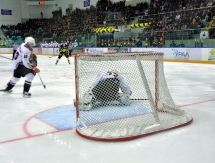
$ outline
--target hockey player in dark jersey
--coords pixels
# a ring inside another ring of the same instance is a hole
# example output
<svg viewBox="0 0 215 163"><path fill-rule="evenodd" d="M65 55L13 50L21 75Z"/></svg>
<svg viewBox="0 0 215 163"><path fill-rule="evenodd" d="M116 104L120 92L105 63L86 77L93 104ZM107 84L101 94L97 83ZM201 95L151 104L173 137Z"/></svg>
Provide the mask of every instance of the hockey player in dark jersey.
<svg viewBox="0 0 215 163"><path fill-rule="evenodd" d="M115 47L117 43L115 39L114 41L111 42L113 48L114 47Z"/></svg>
<svg viewBox="0 0 215 163"><path fill-rule="evenodd" d="M111 43L109 39L108 38L107 46L110 47L111 47Z"/></svg>
<svg viewBox="0 0 215 163"><path fill-rule="evenodd" d="M129 47L131 46L131 43L128 39L126 46Z"/></svg>
<svg viewBox="0 0 215 163"><path fill-rule="evenodd" d="M117 47L121 47L121 44L120 39L118 39L116 45Z"/></svg>
<svg viewBox="0 0 215 163"><path fill-rule="evenodd" d="M148 39L147 37L144 45L146 48L150 45L148 44L150 44Z"/></svg>
<svg viewBox="0 0 215 163"><path fill-rule="evenodd" d="M135 40L131 42L131 46L134 47L136 46L136 44Z"/></svg>
<svg viewBox="0 0 215 163"><path fill-rule="evenodd" d="M127 42L126 38L124 38L122 44L123 47L126 47L127 46Z"/></svg>
<svg viewBox="0 0 215 163"><path fill-rule="evenodd" d="M60 47L60 51L59 49L60 52L58 56L57 60L55 64L57 65L57 64L63 55L67 58L69 65L70 63L70 61L68 51L68 45L64 44L66 43L64 41Z"/></svg>
<svg viewBox="0 0 215 163"><path fill-rule="evenodd" d="M160 39L157 43L157 47L162 47L163 45L162 38L160 38Z"/></svg>
<svg viewBox="0 0 215 163"><path fill-rule="evenodd" d="M100 47L104 47L104 43L103 38L100 44Z"/></svg>

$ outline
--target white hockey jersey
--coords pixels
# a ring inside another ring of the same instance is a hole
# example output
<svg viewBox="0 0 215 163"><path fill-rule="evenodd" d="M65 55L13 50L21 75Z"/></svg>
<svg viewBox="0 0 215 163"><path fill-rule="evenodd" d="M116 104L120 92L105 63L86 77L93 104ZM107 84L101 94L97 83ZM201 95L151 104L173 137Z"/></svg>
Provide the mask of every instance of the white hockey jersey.
<svg viewBox="0 0 215 163"><path fill-rule="evenodd" d="M48 43L47 45L47 43L42 43L41 46L41 48L47 48Z"/></svg>
<svg viewBox="0 0 215 163"><path fill-rule="evenodd" d="M107 78L118 78L120 82L120 89L121 89L123 93L127 94L131 94L131 90L129 86L124 80L124 79L121 75L116 73L117 72L109 71L107 72L100 72L99 74L92 84L93 88L100 82L98 81L101 81Z"/></svg>
<svg viewBox="0 0 215 163"><path fill-rule="evenodd" d="M119 105L121 104L126 105L130 105L131 102L130 102L129 98L132 93L130 86L126 83L123 77L119 74L113 71L106 71L108 72L103 72L99 73L99 74L93 82L92 85L92 87L87 90L84 94L79 100L79 109L82 110L91 110L93 107L93 102L92 104L93 96L93 88L95 88L98 84L101 81L110 78L115 78L119 79L120 84L119 86L122 92L123 93L119 93L119 99L113 100L106 103L106 105ZM99 101L96 102L99 103Z"/></svg>
<svg viewBox="0 0 215 163"><path fill-rule="evenodd" d="M53 43L49 43L48 46L50 48L52 48L53 47Z"/></svg>
<svg viewBox="0 0 215 163"><path fill-rule="evenodd" d="M54 48L58 48L59 46L60 45L56 42L54 42L53 45Z"/></svg>
<svg viewBox="0 0 215 163"><path fill-rule="evenodd" d="M14 60L13 63L13 69L16 69L20 64L25 66L26 68L33 69L33 66L30 64L29 59L31 55L31 51L26 47L25 48L25 43L22 43L18 48L15 54Z"/></svg>
<svg viewBox="0 0 215 163"><path fill-rule="evenodd" d="M78 42L76 41L73 43L74 47L78 47Z"/></svg>

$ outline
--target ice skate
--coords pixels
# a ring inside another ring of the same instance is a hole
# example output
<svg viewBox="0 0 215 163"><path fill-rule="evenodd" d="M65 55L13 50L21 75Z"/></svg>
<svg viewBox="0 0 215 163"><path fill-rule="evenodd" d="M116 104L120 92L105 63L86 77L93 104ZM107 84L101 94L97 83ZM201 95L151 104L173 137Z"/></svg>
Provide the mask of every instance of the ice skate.
<svg viewBox="0 0 215 163"><path fill-rule="evenodd" d="M12 91L12 89L5 88L7 89L0 90L1 91L5 92L6 93L11 93Z"/></svg>
<svg viewBox="0 0 215 163"><path fill-rule="evenodd" d="M30 98L31 97L31 93L27 92L23 92L23 97Z"/></svg>

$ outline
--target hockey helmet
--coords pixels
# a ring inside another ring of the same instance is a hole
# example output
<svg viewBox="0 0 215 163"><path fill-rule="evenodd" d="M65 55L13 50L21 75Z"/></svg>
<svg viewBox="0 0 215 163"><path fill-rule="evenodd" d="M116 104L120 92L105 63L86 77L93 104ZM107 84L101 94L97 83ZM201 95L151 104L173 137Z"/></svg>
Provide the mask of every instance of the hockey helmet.
<svg viewBox="0 0 215 163"><path fill-rule="evenodd" d="M32 44L34 47L36 45L35 40L34 38L30 37L26 37L25 39L25 43Z"/></svg>

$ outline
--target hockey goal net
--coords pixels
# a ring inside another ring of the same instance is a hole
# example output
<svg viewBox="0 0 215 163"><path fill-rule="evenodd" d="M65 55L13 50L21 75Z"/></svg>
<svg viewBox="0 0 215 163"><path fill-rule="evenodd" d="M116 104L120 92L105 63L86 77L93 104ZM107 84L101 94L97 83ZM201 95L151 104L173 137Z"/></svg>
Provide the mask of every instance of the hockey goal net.
<svg viewBox="0 0 215 163"><path fill-rule="evenodd" d="M75 104L77 115L77 123L76 132L83 137L96 140L113 141L127 140L137 138L146 135L188 124L193 121L191 116L176 106L169 92L166 82L163 69L163 53L147 52L142 53L116 53L94 54L80 54L75 57L76 90L76 97Z"/></svg>

